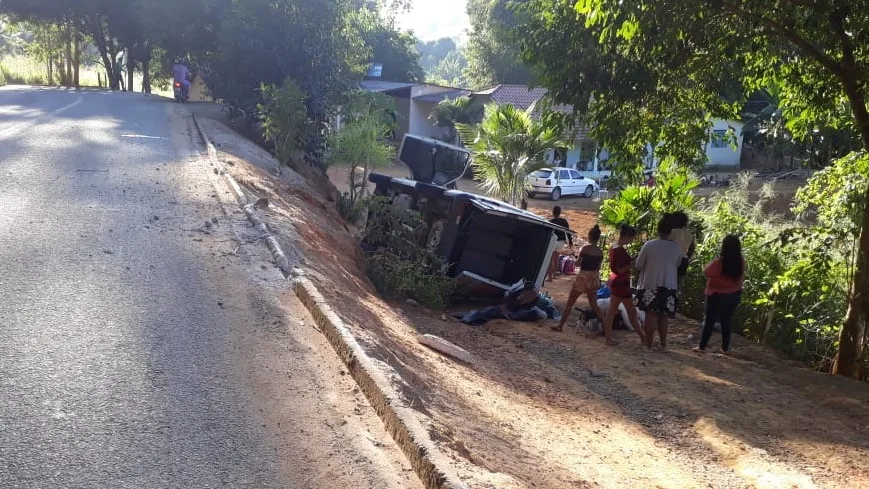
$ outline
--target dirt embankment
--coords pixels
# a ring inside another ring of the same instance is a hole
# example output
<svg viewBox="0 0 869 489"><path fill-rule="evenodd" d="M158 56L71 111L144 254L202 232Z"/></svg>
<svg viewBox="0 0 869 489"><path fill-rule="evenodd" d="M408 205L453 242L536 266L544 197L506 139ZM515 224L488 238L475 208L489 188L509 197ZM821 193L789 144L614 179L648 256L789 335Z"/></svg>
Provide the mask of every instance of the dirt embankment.
<svg viewBox="0 0 869 489"><path fill-rule="evenodd" d="M697 324L682 320L674 322L670 353L644 353L631 332L617 332L622 344L608 349L601 340L572 332L554 333L538 325L495 321L483 327L468 327L448 318L449 314L381 300L366 279L364 257L334 206L302 179L289 173L276 180L268 157L241 149L246 142L216 124L212 130L225 132L216 139L232 174L253 193L271 200L268 221L286 243L297 248L303 264L368 352L400 372L402 391L434 438L454 460L460 476L473 488L782 488L869 488L869 386L812 372L737 338L733 357L699 356L689 350L696 340ZM435 333L469 350L477 360L473 366L454 362L417 344L418 333ZM594 212L578 208L567 216L582 235L594 222ZM558 302L563 301L570 285L570 278L559 278L548 288ZM532 209L548 211L553 203L532 201Z"/></svg>

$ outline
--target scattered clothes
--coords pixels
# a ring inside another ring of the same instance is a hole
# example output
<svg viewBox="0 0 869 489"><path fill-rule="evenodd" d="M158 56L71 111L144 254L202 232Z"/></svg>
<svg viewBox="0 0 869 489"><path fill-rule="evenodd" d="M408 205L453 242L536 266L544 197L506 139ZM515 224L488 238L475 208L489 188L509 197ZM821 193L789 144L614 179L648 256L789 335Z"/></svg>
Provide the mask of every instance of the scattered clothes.
<svg viewBox="0 0 869 489"><path fill-rule="evenodd" d="M546 318L550 319L559 320L561 317L553 299L546 292L542 292L538 294L538 301L535 307L542 311L546 314Z"/></svg>
<svg viewBox="0 0 869 489"><path fill-rule="evenodd" d="M499 319L505 319L515 321L534 322L549 317L547 312L540 308L535 306L514 311L509 311L502 305L492 306L479 310L456 314L455 317L460 318L463 323L471 325L482 325L492 320Z"/></svg>
<svg viewBox="0 0 869 489"><path fill-rule="evenodd" d="M497 319L505 319L513 321L533 322L545 319L560 319L559 313L551 297L544 293L539 293L529 281L515 286L505 293L505 297L500 305L492 306L479 310L456 314L455 317L460 319L463 323L471 325L482 325L489 321Z"/></svg>
<svg viewBox="0 0 869 489"><path fill-rule="evenodd" d="M600 287L597 293L597 298L600 299L607 299L611 297L611 292L608 286L605 285Z"/></svg>

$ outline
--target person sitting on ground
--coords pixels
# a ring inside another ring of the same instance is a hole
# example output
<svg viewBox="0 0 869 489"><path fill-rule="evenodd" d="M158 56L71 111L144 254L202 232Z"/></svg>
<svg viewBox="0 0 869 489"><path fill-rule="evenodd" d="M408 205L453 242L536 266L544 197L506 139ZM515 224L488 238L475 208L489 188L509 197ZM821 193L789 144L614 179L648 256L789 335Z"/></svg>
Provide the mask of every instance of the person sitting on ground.
<svg viewBox="0 0 869 489"><path fill-rule="evenodd" d="M633 260L626 249L626 246L633 242L638 233L634 227L627 225L621 225L618 240L609 252L610 269L611 271L608 286L611 294L609 307L604 322L604 333L607 345L614 345L613 334L613 323L619 310L619 306L623 304L628 313L631 325L642 341L645 341L643 329L640 325L637 316L637 311L632 300L631 287L631 269Z"/></svg>
<svg viewBox="0 0 869 489"><path fill-rule="evenodd" d="M548 221L569 231L570 228L568 221L561 216L562 210L560 206L554 206L552 213L553 217ZM553 252L549 268L547 274L548 280L553 281L558 266L561 249L558 249ZM572 248L573 242L571 233L563 231L555 231L556 237L562 248L566 245Z"/></svg>
<svg viewBox="0 0 869 489"><path fill-rule="evenodd" d="M677 244L683 252L683 256L677 271L677 275L680 280L686 275L689 266L690 260L694 255L696 247L695 239L689 225L689 218L684 212L678 211L671 214L673 230L668 237Z"/></svg>
<svg viewBox="0 0 869 489"><path fill-rule="evenodd" d="M645 332L646 350L651 350L656 326L660 339L661 351L667 351L668 318L674 318L677 310L678 269L683 257L682 251L678 244L669 239L673 222L671 214L667 214L658 224L658 238L645 243L636 259L636 267L639 271L637 286L637 307L646 313Z"/></svg>
<svg viewBox="0 0 869 489"><path fill-rule="evenodd" d="M588 243L580 249L577 263L579 270L568 298L565 308L558 326L550 329L560 332L566 323L578 298L583 295L587 298L588 302L598 319L603 323L605 317L597 304L596 294L600 286L600 270L603 259L603 253L598 244L601 238L601 228L596 224L588 233Z"/></svg>
<svg viewBox="0 0 869 489"><path fill-rule="evenodd" d="M717 321L721 322L722 344L721 352L726 354L730 351L731 335L732 331L731 322L734 314L740 302L746 267L739 238L733 234L724 238L719 256L705 267L704 272L707 278L705 318L699 346L693 350L700 352L705 352Z"/></svg>

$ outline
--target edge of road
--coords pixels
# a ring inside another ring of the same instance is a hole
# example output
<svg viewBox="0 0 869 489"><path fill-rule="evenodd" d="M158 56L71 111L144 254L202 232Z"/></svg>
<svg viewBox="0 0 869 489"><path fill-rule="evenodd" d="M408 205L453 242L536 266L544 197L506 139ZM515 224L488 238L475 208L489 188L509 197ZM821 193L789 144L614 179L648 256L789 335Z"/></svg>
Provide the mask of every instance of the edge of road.
<svg viewBox="0 0 869 489"><path fill-rule="evenodd" d="M276 264L286 278L290 278L294 292L309 311L325 336L347 368L350 374L379 416L388 431L409 461L414 470L427 489L462 489L466 488L450 468L446 458L428 438L427 433L410 408L403 406L399 395L382 371L377 368L372 358L367 355L358 342L315 285L300 268L292 268L278 241L273 237L264 221L255 211L255 206L249 203L240 186L219 161L217 150L200 124L197 115L193 113L194 126L207 147L208 156L216 174L224 177L232 190L240 206L255 229L262 233L267 246L272 253Z"/></svg>

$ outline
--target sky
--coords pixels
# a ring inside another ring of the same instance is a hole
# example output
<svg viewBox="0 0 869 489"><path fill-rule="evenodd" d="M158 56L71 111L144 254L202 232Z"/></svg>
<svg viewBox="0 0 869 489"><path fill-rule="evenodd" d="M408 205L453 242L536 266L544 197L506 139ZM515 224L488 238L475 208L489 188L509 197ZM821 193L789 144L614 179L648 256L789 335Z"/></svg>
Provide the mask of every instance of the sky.
<svg viewBox="0 0 869 489"><path fill-rule="evenodd" d="M412 0L412 7L410 12L401 15L398 19L399 25L402 29L413 30L415 35L423 41L435 40L444 37L464 38L464 33L468 26L468 18L466 12L466 0Z"/></svg>

